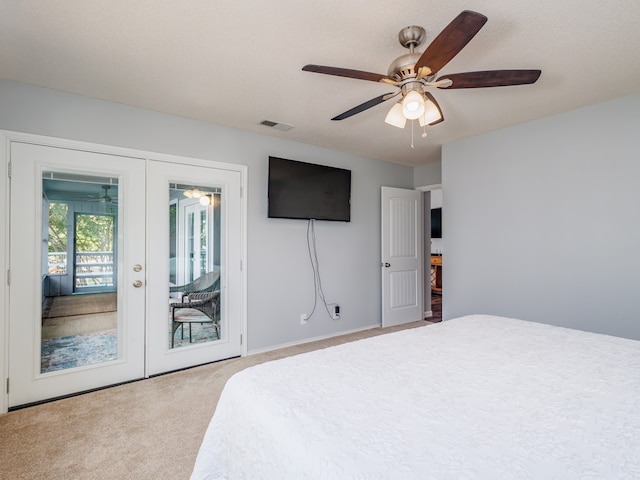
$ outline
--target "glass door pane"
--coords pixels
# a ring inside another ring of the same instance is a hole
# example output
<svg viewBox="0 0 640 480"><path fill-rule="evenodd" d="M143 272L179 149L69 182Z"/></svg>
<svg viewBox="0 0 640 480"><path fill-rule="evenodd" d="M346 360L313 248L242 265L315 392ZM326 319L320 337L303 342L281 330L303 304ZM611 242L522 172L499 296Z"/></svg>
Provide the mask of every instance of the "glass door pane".
<svg viewBox="0 0 640 480"><path fill-rule="evenodd" d="M47 231L42 256L43 299L40 358L41 373L45 373L116 360L118 356L118 334L116 233L118 222L118 178L45 170L42 174L43 207L42 212L43 232Z"/></svg>
<svg viewBox="0 0 640 480"><path fill-rule="evenodd" d="M220 284L220 264L214 262L214 248L219 249L221 234L218 222L214 220L220 216L221 192L219 188L208 186L183 185L178 183L170 183L169 188L170 207L175 205L176 220L169 219L169 232L170 243L175 243L178 254L177 258L172 256L173 251L169 248L169 265L175 265L175 282L169 277L169 336L168 343L171 349L220 339L220 313L221 309ZM172 212L171 207L169 211L171 217Z"/></svg>

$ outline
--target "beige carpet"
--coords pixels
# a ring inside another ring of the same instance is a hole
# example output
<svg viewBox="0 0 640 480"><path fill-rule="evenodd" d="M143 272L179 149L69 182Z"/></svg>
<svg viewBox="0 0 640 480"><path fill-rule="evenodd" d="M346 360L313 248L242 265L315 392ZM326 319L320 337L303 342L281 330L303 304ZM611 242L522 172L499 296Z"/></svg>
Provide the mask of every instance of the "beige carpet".
<svg viewBox="0 0 640 480"><path fill-rule="evenodd" d="M0 477L13 480L102 479L163 479L180 480L189 478L199 446L224 384L229 377L240 370L259 363L397 330L422 326L429 322L416 322L402 326L384 329L378 328L325 340L216 363L24 409L0 416Z"/></svg>

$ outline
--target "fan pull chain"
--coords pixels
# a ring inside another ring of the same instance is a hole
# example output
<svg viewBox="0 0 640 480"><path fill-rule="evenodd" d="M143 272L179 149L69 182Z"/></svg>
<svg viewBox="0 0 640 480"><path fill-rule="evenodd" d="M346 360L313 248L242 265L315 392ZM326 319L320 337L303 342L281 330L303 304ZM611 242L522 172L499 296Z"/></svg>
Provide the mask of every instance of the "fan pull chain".
<svg viewBox="0 0 640 480"><path fill-rule="evenodd" d="M414 149L414 125L415 123L412 119L411 124L411 148Z"/></svg>

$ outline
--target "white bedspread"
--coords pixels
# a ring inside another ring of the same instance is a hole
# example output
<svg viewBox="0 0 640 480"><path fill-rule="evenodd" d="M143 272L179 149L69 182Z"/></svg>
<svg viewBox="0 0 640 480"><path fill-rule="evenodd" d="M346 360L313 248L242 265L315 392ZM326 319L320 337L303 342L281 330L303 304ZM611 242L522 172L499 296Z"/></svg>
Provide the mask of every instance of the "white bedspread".
<svg viewBox="0 0 640 480"><path fill-rule="evenodd" d="M640 342L506 318L477 315L384 335L259 365L236 374L226 384L200 450L191 479L213 479L403 479L640 479Z"/></svg>

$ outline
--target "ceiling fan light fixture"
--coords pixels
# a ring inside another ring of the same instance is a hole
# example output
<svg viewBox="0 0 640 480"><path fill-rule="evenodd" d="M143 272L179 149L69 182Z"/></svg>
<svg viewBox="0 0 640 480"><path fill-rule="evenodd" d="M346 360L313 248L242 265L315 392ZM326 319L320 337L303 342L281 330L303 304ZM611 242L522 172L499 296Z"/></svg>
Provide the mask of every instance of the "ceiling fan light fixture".
<svg viewBox="0 0 640 480"><path fill-rule="evenodd" d="M211 204L211 200L209 196L209 195L204 194L206 195L202 195L199 199L199 203L204 206L207 206Z"/></svg>
<svg viewBox="0 0 640 480"><path fill-rule="evenodd" d="M401 102L396 102L393 106L389 111L385 119L385 123L394 126L398 128L404 128L407 120L403 113L403 106Z"/></svg>
<svg viewBox="0 0 640 480"><path fill-rule="evenodd" d="M424 131L421 136L427 137L426 126L432 126L444 121L443 113L435 98L428 90L433 89L464 89L523 85L535 83L541 74L541 70L497 70L466 72L446 75L436 78L438 73L471 41L488 20L486 16L474 11L464 10L443 29L422 53L416 52L416 48L425 40L425 29L418 26L410 26L400 31L398 38L402 46L409 49L409 53L395 58L389 67L386 75L353 69L311 64L303 66L302 70L317 73L387 84L398 88L395 93L384 94L365 102L334 117L330 120L343 120L402 94L403 98L390 109L385 118L386 123L399 128L405 128L407 120L418 120ZM413 127L411 148L413 144Z"/></svg>
<svg viewBox="0 0 640 480"><path fill-rule="evenodd" d="M419 117L419 122L420 126L429 125L438 121L442 120L442 115L439 109L434 102L429 99L427 99L425 103L425 110L423 115Z"/></svg>
<svg viewBox="0 0 640 480"><path fill-rule="evenodd" d="M185 197L190 198L198 199L202 197L203 193L197 188L195 188L191 190L187 190L183 193Z"/></svg>
<svg viewBox="0 0 640 480"><path fill-rule="evenodd" d="M412 90L405 96L402 102L402 112L404 116L408 119L413 120L417 119L423 115L425 110L425 104L423 95L419 92L415 90Z"/></svg>

